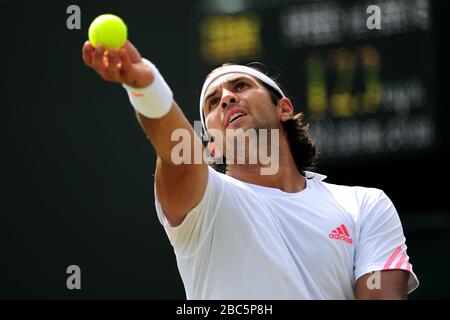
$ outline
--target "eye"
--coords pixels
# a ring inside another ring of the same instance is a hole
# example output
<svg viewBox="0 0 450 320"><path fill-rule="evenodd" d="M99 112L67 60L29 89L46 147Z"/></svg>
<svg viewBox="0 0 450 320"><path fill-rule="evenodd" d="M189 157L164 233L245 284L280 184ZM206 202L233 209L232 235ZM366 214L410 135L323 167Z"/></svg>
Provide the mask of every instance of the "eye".
<svg viewBox="0 0 450 320"><path fill-rule="evenodd" d="M236 90L238 91L244 88L249 86L246 82L240 81L242 82L238 82L235 87Z"/></svg>
<svg viewBox="0 0 450 320"><path fill-rule="evenodd" d="M210 108L214 106L219 102L219 98L217 97L213 98L211 98L208 105L209 107Z"/></svg>

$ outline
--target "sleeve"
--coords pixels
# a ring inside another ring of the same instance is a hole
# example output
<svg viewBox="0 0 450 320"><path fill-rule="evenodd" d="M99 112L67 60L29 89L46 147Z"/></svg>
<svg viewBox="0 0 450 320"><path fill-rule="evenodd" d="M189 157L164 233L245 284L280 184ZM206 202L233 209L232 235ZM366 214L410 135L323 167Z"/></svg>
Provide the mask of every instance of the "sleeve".
<svg viewBox="0 0 450 320"><path fill-rule="evenodd" d="M173 227L169 224L165 216L157 195L156 188L156 183L154 187L155 204L157 215L160 222L163 226L171 244L173 247L177 256L187 258L194 255L209 236L213 227L216 214L221 202L223 190L222 186L223 180L220 173L208 166L208 179L206 188L203 196L199 204L188 213L183 221L179 226Z"/></svg>
<svg viewBox="0 0 450 320"><path fill-rule="evenodd" d="M356 247L355 260L355 280L367 273L375 271L398 269L407 271L410 273L407 290L408 294L417 288L419 284L418 280L413 270L406 251L407 250L406 241L399 216L392 202L383 191L377 190L379 193L375 195L374 200L364 206L361 210L360 231L358 243Z"/></svg>

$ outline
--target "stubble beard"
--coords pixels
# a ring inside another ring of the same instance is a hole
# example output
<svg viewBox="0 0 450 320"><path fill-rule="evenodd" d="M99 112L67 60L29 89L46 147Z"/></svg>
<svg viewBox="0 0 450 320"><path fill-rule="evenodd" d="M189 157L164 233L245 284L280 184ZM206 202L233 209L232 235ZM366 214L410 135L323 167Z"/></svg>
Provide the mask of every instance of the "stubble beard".
<svg viewBox="0 0 450 320"><path fill-rule="evenodd" d="M247 124L246 128L227 129L225 135L226 143L226 154L232 154L233 156L226 157L227 164L248 165L260 165L260 160L259 155L262 153L270 157L272 156L272 147L271 130L278 130L278 128L271 128L270 124L266 121L254 120L252 127ZM260 150L261 148L266 150Z"/></svg>

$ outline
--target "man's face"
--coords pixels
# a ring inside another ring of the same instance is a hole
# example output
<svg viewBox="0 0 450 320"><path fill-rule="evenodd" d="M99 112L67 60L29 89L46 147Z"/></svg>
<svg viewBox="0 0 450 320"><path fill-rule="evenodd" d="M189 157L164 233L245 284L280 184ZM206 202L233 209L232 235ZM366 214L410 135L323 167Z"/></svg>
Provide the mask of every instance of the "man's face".
<svg viewBox="0 0 450 320"><path fill-rule="evenodd" d="M244 131L251 128L256 129L263 129L280 128L280 122L279 114L272 101L269 93L266 88L257 81L252 76L240 73L231 73L219 77L210 84L205 94L205 99L203 107L207 129L214 129L218 130L225 136L225 129L243 129Z"/></svg>

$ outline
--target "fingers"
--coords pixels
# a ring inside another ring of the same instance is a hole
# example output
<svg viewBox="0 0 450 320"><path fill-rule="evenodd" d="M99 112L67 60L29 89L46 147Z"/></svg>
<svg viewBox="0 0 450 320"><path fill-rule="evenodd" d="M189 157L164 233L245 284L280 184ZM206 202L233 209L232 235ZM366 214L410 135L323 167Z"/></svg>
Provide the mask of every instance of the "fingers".
<svg viewBox="0 0 450 320"><path fill-rule="evenodd" d="M104 53L104 47L102 46L98 46L93 53L92 66L98 73L102 72L105 70L104 59L103 61Z"/></svg>
<svg viewBox="0 0 450 320"><path fill-rule="evenodd" d="M121 48L118 53L119 53L120 59L121 60L120 73L122 77L125 81L128 79L130 69L132 68L132 64L129 56L125 50L126 49Z"/></svg>
<svg viewBox="0 0 450 320"><path fill-rule="evenodd" d="M136 72L134 71L132 58L139 57L139 63L141 60L140 55L131 43L127 41L127 45L121 48L120 50L114 49L105 50L104 46L99 46L95 49L89 41L86 41L83 46L82 51L82 57L85 64L95 70L104 80L122 83L132 83Z"/></svg>
<svg viewBox="0 0 450 320"><path fill-rule="evenodd" d="M84 62L86 65L91 66L92 62L93 55L94 49L92 45L89 41L86 41L83 46L82 49L82 58Z"/></svg>
<svg viewBox="0 0 450 320"><path fill-rule="evenodd" d="M118 50L112 49L110 49L107 54L107 66L105 72L108 80L110 81L121 82L121 74L120 72L121 62Z"/></svg>
<svg viewBox="0 0 450 320"><path fill-rule="evenodd" d="M113 70L114 66L110 58L110 53L102 46L98 46L95 50L93 56L92 63L91 67L106 81L114 81L114 72Z"/></svg>

